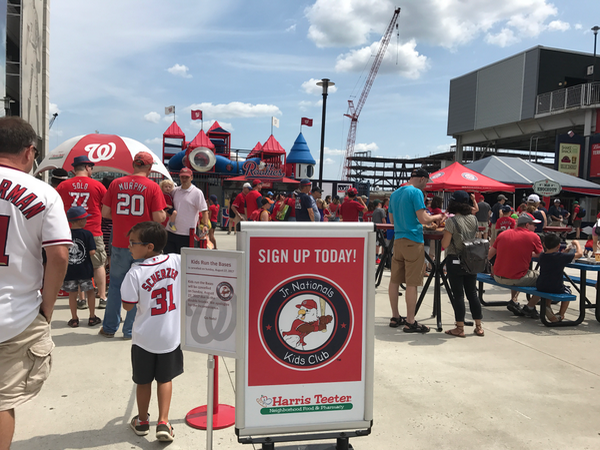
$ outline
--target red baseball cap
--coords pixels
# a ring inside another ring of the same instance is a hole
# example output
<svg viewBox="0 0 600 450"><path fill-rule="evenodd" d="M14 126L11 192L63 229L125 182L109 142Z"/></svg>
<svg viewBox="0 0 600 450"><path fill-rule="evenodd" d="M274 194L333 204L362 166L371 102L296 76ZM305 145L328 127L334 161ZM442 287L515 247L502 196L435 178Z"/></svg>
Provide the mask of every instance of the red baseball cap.
<svg viewBox="0 0 600 450"><path fill-rule="evenodd" d="M299 305L296 305L296 308L317 309L317 305L315 301L310 299L309 299L302 301L303 302Z"/></svg>
<svg viewBox="0 0 600 450"><path fill-rule="evenodd" d="M262 184L261 180L257 179L255 179L254 181L253 179L252 185L255 186L259 184Z"/></svg>
<svg viewBox="0 0 600 450"><path fill-rule="evenodd" d="M154 162L152 155L149 152L143 151L137 153L134 157L133 161L133 165L138 166L143 166L152 165Z"/></svg>
<svg viewBox="0 0 600 450"><path fill-rule="evenodd" d="M193 174L192 170L186 167L185 167L181 169L179 173L180 177L182 175L193 176Z"/></svg>

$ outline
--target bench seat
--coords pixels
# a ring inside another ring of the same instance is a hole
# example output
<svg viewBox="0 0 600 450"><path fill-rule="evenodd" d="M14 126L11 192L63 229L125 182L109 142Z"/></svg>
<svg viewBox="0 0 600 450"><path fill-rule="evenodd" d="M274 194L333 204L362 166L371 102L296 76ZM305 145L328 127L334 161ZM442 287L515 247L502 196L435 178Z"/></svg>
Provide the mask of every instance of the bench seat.
<svg viewBox="0 0 600 450"><path fill-rule="evenodd" d="M597 281L593 279L586 279L586 286L595 287L596 287L596 283ZM575 283L577 284L581 284L581 278L576 276L573 276L569 275L570 279ZM564 281L568 281L567 277L565 275L564 280Z"/></svg>
<svg viewBox="0 0 600 450"><path fill-rule="evenodd" d="M538 296L544 299L548 299L554 301L576 301L576 296L572 294L562 293L559 294L555 293L550 293L539 291L534 287L526 287L509 285L505 285L497 282L492 275L481 273L477 275L477 280L481 282L525 293L531 295ZM571 277L575 282L575 277Z"/></svg>

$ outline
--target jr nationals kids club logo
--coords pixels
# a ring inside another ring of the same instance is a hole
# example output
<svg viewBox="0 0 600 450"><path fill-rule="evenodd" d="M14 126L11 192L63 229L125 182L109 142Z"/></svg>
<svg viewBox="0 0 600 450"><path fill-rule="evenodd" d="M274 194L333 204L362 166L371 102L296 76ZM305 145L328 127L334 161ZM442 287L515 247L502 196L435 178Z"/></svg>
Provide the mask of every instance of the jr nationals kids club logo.
<svg viewBox="0 0 600 450"><path fill-rule="evenodd" d="M284 281L270 292L263 302L259 314L259 334L262 345L271 358L283 366L297 370L313 370L331 363L346 347L352 334L354 316L349 299L337 284L316 275L302 275Z"/></svg>

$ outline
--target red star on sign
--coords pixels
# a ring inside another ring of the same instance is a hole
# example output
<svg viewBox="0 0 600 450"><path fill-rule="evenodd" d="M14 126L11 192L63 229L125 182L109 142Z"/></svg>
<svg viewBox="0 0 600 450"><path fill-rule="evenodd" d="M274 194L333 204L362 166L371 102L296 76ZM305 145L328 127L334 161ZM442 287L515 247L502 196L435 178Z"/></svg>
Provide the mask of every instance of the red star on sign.
<svg viewBox="0 0 600 450"><path fill-rule="evenodd" d="M343 323L341 324L341 328L346 328L347 324Z"/></svg>
<svg viewBox="0 0 600 450"><path fill-rule="evenodd" d="M266 328L266 329L270 331L272 328L272 326L271 325L267 325Z"/></svg>

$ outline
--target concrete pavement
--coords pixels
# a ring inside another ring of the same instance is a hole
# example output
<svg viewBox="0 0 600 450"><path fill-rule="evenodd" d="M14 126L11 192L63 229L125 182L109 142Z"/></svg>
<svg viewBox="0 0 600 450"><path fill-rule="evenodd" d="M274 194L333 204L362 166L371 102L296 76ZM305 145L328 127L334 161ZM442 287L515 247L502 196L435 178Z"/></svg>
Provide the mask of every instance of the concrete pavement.
<svg viewBox="0 0 600 450"><path fill-rule="evenodd" d="M484 308L485 337L476 337L468 326L466 340L433 331L425 335L408 334L388 327L390 312L387 294L389 275L387 271L376 295L374 421L372 435L349 440L355 449L542 449L600 449L600 359L598 355L600 325L590 310L581 326L570 328L548 328L531 319L514 317L503 307ZM149 436L137 437L127 423L136 412L135 387L131 380L130 341L124 341L120 331L113 340L96 335L99 327L88 328L86 320L75 330L65 324L69 318L67 299L58 299L52 325L55 347L52 373L38 398L16 410L17 423L12 450L115 449L156 449L164 446L153 438L158 409L154 390L150 410L152 427ZM206 433L185 425L185 415L190 409L206 404L206 355L185 352L185 374L175 379L170 417L177 436L168 449L205 449ZM234 405L234 359L220 359L220 403ZM214 447L224 449L251 448L238 444L232 427L214 432ZM432 294L430 290L417 317L433 329L435 321L428 317L432 308ZM442 305L444 330L453 326L453 310L442 289ZM235 249L235 236L216 231L219 249ZM506 300L509 294L507 290L487 287L486 300ZM577 304L567 314L574 319ZM80 319L88 319L86 311L80 311ZM401 297L401 312L406 311ZM595 295L591 287L587 294Z"/></svg>

